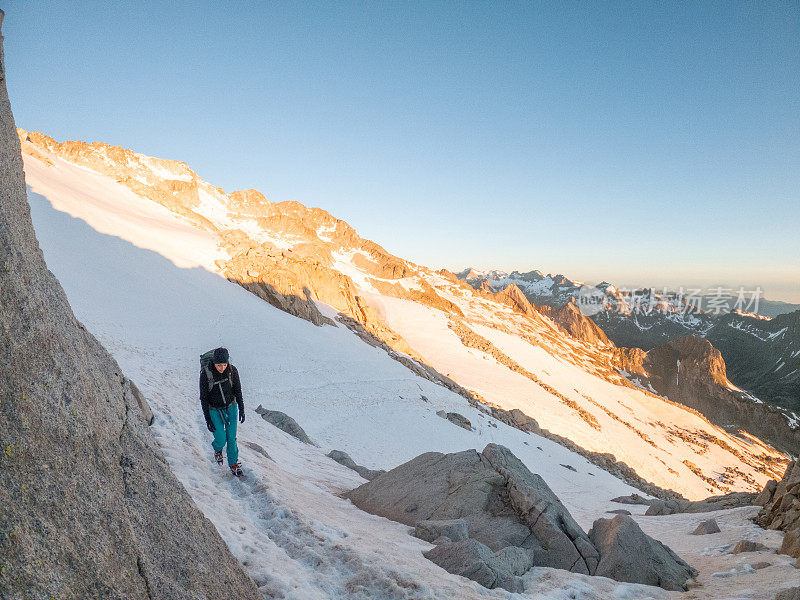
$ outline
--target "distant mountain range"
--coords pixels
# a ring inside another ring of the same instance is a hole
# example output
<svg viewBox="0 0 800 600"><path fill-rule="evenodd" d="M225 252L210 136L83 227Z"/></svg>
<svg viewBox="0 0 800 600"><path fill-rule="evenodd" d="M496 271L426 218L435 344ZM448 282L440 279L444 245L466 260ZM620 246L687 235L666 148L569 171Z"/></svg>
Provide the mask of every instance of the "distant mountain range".
<svg viewBox="0 0 800 600"><path fill-rule="evenodd" d="M647 288L624 291L605 281L593 287L561 275L545 275L540 271L506 273L498 270L480 271L468 267L457 275L474 287L500 291L513 284L534 304L557 308L575 302L617 347L640 348L646 351L689 335L707 338L720 352L727 367L727 375L734 384L767 402L797 411L800 407L800 305L758 299L758 314L735 310L737 298L729 296L719 300L712 296L696 296ZM742 304L752 309L752 297L745 297ZM715 315L717 307L727 309Z"/></svg>

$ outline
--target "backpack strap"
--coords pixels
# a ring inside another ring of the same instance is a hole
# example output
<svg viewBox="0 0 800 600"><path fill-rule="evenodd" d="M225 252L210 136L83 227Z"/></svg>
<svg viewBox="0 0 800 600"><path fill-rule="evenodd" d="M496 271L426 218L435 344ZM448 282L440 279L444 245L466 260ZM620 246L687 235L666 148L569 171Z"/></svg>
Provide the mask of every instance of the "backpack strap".
<svg viewBox="0 0 800 600"><path fill-rule="evenodd" d="M209 392L213 389L214 385L220 385L220 394L223 400L223 403L227 401L222 390L221 385L224 380L221 380L215 383L214 381L213 374L209 366L205 364L204 369L207 376L208 386L208 390ZM232 389L232 376L231 374L232 370L229 364L229 373L227 377L228 382ZM226 406L230 406L229 402Z"/></svg>
<svg viewBox="0 0 800 600"><path fill-rule="evenodd" d="M208 391L210 392L213 388L214 383L213 379L213 375L209 366L207 363L204 367L205 372L207 377L207 381Z"/></svg>

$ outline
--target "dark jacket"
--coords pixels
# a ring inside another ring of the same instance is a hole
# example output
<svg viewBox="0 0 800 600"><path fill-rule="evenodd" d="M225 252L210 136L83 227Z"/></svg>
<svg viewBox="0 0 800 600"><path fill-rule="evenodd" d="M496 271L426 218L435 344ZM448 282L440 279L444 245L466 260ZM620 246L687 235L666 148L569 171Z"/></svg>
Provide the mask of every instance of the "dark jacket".
<svg viewBox="0 0 800 600"><path fill-rule="evenodd" d="M206 421L210 421L209 410L213 408L227 408L232 402L237 401L240 414L244 412L243 396L238 371L235 366L229 364L227 368L220 374L212 364L210 368L214 384L211 390L209 390L208 379L205 369L201 369L200 380L200 396L201 404Z"/></svg>

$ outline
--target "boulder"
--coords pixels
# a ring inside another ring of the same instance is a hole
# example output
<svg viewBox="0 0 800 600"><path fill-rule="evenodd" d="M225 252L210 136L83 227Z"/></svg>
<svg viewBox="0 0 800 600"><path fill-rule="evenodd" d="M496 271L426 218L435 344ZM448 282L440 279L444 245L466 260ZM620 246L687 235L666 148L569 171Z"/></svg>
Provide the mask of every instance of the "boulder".
<svg viewBox="0 0 800 600"><path fill-rule="evenodd" d="M506 479L496 471L482 455L473 449L451 454L425 453L401 465L349 492L346 496L361 509L413 527L421 520L447 520L463 518L468 522L470 536L496 551L508 546L521 546L535 542L530 530L520 519L506 499Z"/></svg>
<svg viewBox="0 0 800 600"><path fill-rule="evenodd" d="M633 514L629 511L624 509L616 509L607 511L609 513L616 514L629 515Z"/></svg>
<svg viewBox="0 0 800 600"><path fill-rule="evenodd" d="M765 485L765 486L753 501L753 505L755 505L763 507L771 501L772 499L778 483L776 480L769 480Z"/></svg>
<svg viewBox="0 0 800 600"><path fill-rule="evenodd" d="M472 431L472 427L471 423L467 418L460 414L455 412L446 412L440 409L436 414L442 418L446 419L458 426L469 431Z"/></svg>
<svg viewBox="0 0 800 600"><path fill-rule="evenodd" d="M458 542L440 545L425 553L424 556L447 571L470 579L487 588L500 587L512 592L523 592L522 581L517 578L531 568L532 561L528 553L520 548L508 547L494 553L485 545L474 539L466 539Z"/></svg>
<svg viewBox="0 0 800 600"><path fill-rule="evenodd" d="M469 536L496 552L508 546L515 546L531 551L536 566L549 566L591 575L596 566L598 555L588 538L541 477L532 473L505 447L489 444L482 453L471 450L450 454L426 453L349 492L347 496L355 505L368 512L413 526L423 520L449 520L463 518L468 522Z"/></svg>
<svg viewBox="0 0 800 600"><path fill-rule="evenodd" d="M712 518L708 520L700 522L696 528L692 533L692 535L704 535L718 533L721 531L715 519Z"/></svg>
<svg viewBox="0 0 800 600"><path fill-rule="evenodd" d="M800 557L800 529L794 529L786 532L784 535L781 547L778 551L779 554L785 554L796 558Z"/></svg>
<svg viewBox="0 0 800 600"><path fill-rule="evenodd" d="M766 546L760 543L754 541L748 540L741 540L733 547L732 553L735 554L765 550Z"/></svg>
<svg viewBox="0 0 800 600"><path fill-rule="evenodd" d="M468 538L469 534L468 522L464 519L454 519L450 520L425 520L417 523L414 532L414 536L420 539L436 544L459 542Z"/></svg>
<svg viewBox="0 0 800 600"><path fill-rule="evenodd" d="M384 470L374 470L356 464L348 454L339 450L333 450L327 454L327 456L342 465L355 471L365 479L371 480L384 473Z"/></svg>
<svg viewBox="0 0 800 600"><path fill-rule="evenodd" d="M775 596L774 600L800 600L800 587L793 587L781 591Z"/></svg>
<svg viewBox="0 0 800 600"><path fill-rule="evenodd" d="M660 542L644 534L634 519L626 515L618 515L611 519L597 519L589 533L590 539L599 552L600 558L595 574L624 582L659 586L667 590L682 591L687 590L687 580L695 576L698 572L680 558L669 548Z"/></svg>
<svg viewBox="0 0 800 600"><path fill-rule="evenodd" d="M288 434L305 443L313 445L313 441L309 438L305 432L293 418L282 412L278 411L264 409L260 404L255 412L261 415L263 419Z"/></svg>

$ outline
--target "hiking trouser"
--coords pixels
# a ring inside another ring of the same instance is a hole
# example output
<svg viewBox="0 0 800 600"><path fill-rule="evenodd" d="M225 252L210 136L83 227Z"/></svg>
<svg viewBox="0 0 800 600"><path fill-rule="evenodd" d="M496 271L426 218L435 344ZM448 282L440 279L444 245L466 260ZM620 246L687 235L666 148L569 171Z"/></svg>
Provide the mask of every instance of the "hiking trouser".
<svg viewBox="0 0 800 600"><path fill-rule="evenodd" d="M215 451L220 451L227 445L226 451L228 464L232 465L238 462L237 430L238 416L238 404L234 402L226 409L221 409L211 408L209 411L211 420L214 426L213 439L212 446Z"/></svg>

